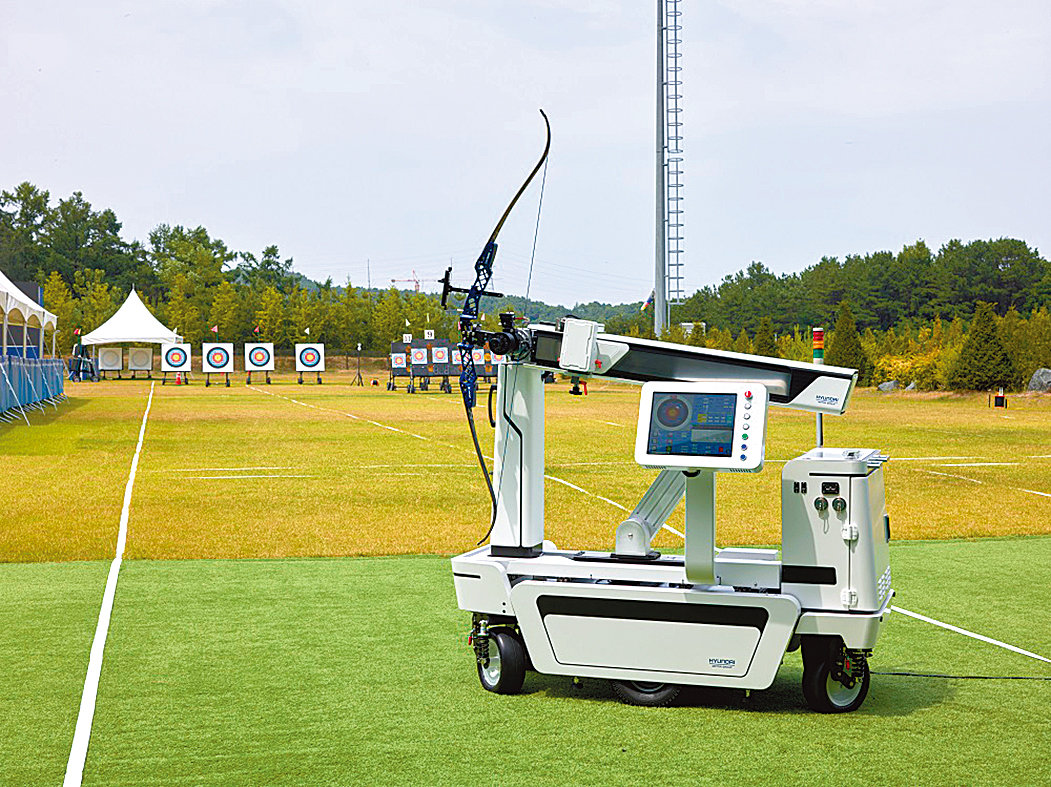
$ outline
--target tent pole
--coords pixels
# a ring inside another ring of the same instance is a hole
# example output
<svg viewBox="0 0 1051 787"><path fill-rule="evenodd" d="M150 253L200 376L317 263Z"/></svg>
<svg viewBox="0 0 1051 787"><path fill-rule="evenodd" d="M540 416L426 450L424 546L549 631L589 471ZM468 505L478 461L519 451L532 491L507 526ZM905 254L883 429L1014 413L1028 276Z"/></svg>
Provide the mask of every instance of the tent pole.
<svg viewBox="0 0 1051 787"><path fill-rule="evenodd" d="M9 321L8 314L5 310L3 318L3 335L2 348L3 356L7 357L8 339L8 335Z"/></svg>

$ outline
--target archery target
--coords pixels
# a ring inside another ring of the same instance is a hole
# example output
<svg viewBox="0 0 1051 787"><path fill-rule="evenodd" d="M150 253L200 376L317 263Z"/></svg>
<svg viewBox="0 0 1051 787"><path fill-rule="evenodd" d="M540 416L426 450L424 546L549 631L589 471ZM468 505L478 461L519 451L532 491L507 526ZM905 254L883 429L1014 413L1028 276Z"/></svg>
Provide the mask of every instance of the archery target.
<svg viewBox="0 0 1051 787"><path fill-rule="evenodd" d="M426 365L428 362L428 355L427 348L412 348L411 353L411 362L415 365Z"/></svg>
<svg viewBox="0 0 1051 787"><path fill-rule="evenodd" d="M391 366L395 369L401 368L402 369L406 368L407 362L406 353L392 353L390 357L391 359Z"/></svg>
<svg viewBox="0 0 1051 787"><path fill-rule="evenodd" d="M505 357L504 355L499 355L494 353L490 353L491 364L495 365L500 363L504 361Z"/></svg>
<svg viewBox="0 0 1051 787"><path fill-rule="evenodd" d="M451 347L450 350L450 364L454 366L462 366L461 355L461 350L457 347Z"/></svg>
<svg viewBox="0 0 1051 787"><path fill-rule="evenodd" d="M449 364L449 349L445 347L435 347L431 349L432 362L435 364Z"/></svg>
<svg viewBox="0 0 1051 787"><path fill-rule="evenodd" d="M191 349L189 344L181 344L163 344L161 348L161 370L164 372L171 372L190 371L191 362Z"/></svg>
<svg viewBox="0 0 1051 787"><path fill-rule="evenodd" d="M202 371L206 373L230 373L234 372L233 343L203 343L202 348Z"/></svg>
<svg viewBox="0 0 1051 787"><path fill-rule="evenodd" d="M325 352L323 343L297 343L295 346L296 368L296 372L321 372L325 371Z"/></svg>
<svg viewBox="0 0 1051 787"><path fill-rule="evenodd" d="M100 371L119 371L123 369L123 352L121 348L117 347L104 347L99 350L98 357Z"/></svg>
<svg viewBox="0 0 1051 787"><path fill-rule="evenodd" d="M480 348L476 348L472 350L472 358L473 364L477 366L481 365L485 365L485 353L484 349Z"/></svg>
<svg viewBox="0 0 1051 787"><path fill-rule="evenodd" d="M271 371L275 370L274 349L273 343L246 343L244 346L244 355L245 369L249 371Z"/></svg>
<svg viewBox="0 0 1051 787"><path fill-rule="evenodd" d="M129 360L128 369L135 371L145 370L146 371L152 371L153 365L153 352L152 348L145 348L137 347L129 349Z"/></svg>

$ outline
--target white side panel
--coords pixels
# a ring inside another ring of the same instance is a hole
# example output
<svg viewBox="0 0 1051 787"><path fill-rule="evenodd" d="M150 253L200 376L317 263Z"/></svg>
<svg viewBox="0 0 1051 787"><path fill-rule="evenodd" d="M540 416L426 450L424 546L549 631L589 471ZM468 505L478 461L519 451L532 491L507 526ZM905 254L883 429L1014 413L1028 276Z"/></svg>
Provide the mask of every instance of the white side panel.
<svg viewBox="0 0 1051 787"><path fill-rule="evenodd" d="M498 365L497 420L494 448L494 486L497 496L496 520L490 542L493 546L524 547L539 547L544 539L544 389L541 369L506 363Z"/></svg>
<svg viewBox="0 0 1051 787"><path fill-rule="evenodd" d="M771 685L801 611L796 599L782 595L739 593L711 590L568 583L528 580L513 586L511 601L535 668L542 673L631 680L762 689Z"/></svg>
<svg viewBox="0 0 1051 787"><path fill-rule="evenodd" d="M657 670L663 672L685 672L743 677L747 671L759 641L759 630L751 627L679 623L640 619L621 621L612 624L609 619L550 615L544 619L556 660L563 665L593 665L603 649L609 666L624 669ZM723 667L709 666L709 658L715 663L728 665ZM652 643L660 642L661 648L655 649Z"/></svg>

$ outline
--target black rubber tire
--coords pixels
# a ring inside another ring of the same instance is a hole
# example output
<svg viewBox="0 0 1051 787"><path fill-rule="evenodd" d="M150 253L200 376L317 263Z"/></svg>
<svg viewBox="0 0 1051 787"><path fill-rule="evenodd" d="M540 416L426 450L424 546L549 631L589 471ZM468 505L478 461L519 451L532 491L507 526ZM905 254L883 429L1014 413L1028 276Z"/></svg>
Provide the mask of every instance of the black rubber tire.
<svg viewBox="0 0 1051 787"><path fill-rule="evenodd" d="M843 713L855 711L863 704L868 692L870 681L870 672L867 660L864 656L854 656L851 671L856 681L855 686L850 689L831 678L830 674L839 651L842 647L842 641L837 638L817 637L806 637L802 642L804 666L802 681L803 694L808 706L814 711L822 713ZM839 696L830 694L834 688ZM842 692L837 688L843 686Z"/></svg>
<svg viewBox="0 0 1051 787"><path fill-rule="evenodd" d="M654 683L629 681L612 680L611 683L614 694L625 703L638 706L653 707L664 707L670 705L679 695L682 687L677 684Z"/></svg>
<svg viewBox="0 0 1051 787"><path fill-rule="evenodd" d="M489 668L493 662L487 667L478 662L477 669L482 687L491 692L508 695L519 693L523 686L526 668L526 652L522 642L512 631L494 630L489 635L491 651L495 645L499 658L499 665L495 671Z"/></svg>

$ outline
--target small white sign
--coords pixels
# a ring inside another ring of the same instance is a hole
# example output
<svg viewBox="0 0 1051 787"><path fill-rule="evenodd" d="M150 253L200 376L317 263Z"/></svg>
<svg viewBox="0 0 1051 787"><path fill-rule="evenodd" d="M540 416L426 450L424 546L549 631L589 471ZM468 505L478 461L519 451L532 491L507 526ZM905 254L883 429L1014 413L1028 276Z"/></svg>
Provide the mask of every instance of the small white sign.
<svg viewBox="0 0 1051 787"><path fill-rule="evenodd" d="M412 339L412 334L406 333L407 334L402 334L402 342L406 344L407 344L411 343Z"/></svg>
<svg viewBox="0 0 1051 787"><path fill-rule="evenodd" d="M434 340L434 330L424 330L424 340Z"/></svg>

